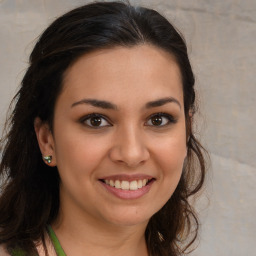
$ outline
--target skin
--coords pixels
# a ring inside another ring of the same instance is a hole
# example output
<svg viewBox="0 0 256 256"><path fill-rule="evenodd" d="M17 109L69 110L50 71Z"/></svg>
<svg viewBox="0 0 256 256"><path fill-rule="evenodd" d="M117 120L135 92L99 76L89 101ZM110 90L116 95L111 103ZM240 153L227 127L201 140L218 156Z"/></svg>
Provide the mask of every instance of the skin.
<svg viewBox="0 0 256 256"><path fill-rule="evenodd" d="M35 122L35 129L42 155L53 155L51 166L57 165L61 177L60 194L61 207L58 220L52 225L67 255L77 256L92 255L148 255L144 235L145 229L151 216L159 210L171 196L179 181L187 151L184 107L181 77L179 68L174 59L171 55L148 44L129 48L120 47L98 51L84 55L79 59L66 71L62 91L57 100L54 113L53 132L37 118ZM128 178L134 175L148 175L153 178L150 188L147 192L138 198L132 199L123 199L109 192L99 179L120 174ZM100 119L101 127L92 127L90 120L86 116L93 113L101 114L105 117ZM107 109L100 106L93 106L87 99L94 99L114 104L114 109ZM156 117L161 118L160 125L152 124ZM171 117L171 121L166 117L157 113L164 113ZM159 99L172 98L159 104Z"/></svg>

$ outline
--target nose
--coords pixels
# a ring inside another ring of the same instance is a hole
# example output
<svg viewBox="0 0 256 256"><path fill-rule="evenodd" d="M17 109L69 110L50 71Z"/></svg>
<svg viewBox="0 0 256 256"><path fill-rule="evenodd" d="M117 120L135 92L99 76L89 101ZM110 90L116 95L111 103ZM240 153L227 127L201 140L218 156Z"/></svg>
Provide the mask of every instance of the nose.
<svg viewBox="0 0 256 256"><path fill-rule="evenodd" d="M117 163L123 164L130 168L134 168L144 163L149 159L150 155L150 154L146 145L146 143L145 139L143 135L139 130L132 127L121 130L119 131L118 131L113 140L113 145L110 151L109 156L111 160Z"/></svg>

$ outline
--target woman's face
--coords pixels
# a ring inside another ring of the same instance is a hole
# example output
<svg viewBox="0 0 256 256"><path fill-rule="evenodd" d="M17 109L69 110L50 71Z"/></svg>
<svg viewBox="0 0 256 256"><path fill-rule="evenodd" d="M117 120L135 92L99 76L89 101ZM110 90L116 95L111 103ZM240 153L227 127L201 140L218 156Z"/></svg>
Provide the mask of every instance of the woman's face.
<svg viewBox="0 0 256 256"><path fill-rule="evenodd" d="M148 45L127 48L121 47L98 51L83 56L68 69L64 77L63 89L56 102L53 127L53 132L47 140L49 151L42 153L54 155L52 164L56 164L61 178L60 195L62 213L64 218L79 216L87 220L118 225L131 225L144 223L166 203L173 193L181 176L184 159L186 155L186 134L182 85L180 71L173 57L159 49Z"/></svg>

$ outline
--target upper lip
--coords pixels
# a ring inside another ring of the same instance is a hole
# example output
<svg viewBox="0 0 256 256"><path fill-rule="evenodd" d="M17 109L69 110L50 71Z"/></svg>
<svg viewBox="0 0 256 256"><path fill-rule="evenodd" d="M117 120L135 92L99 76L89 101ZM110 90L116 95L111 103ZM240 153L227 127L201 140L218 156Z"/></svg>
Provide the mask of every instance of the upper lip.
<svg viewBox="0 0 256 256"><path fill-rule="evenodd" d="M139 174L130 175L124 174L119 174L115 175L105 176L99 179L100 180L121 180L128 181L141 180L146 179L150 180L154 178L155 177L149 176L151 175Z"/></svg>

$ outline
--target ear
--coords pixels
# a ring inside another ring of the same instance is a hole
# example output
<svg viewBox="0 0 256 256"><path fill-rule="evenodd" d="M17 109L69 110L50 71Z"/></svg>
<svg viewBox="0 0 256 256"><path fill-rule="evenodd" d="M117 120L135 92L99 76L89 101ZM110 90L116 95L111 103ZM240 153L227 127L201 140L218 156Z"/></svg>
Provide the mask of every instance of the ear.
<svg viewBox="0 0 256 256"><path fill-rule="evenodd" d="M55 147L53 136L48 124L41 121L41 119L37 117L34 121L34 127L37 138L37 139L42 156L51 156L52 158L50 163L46 161L45 162L47 165L52 166L56 166Z"/></svg>

